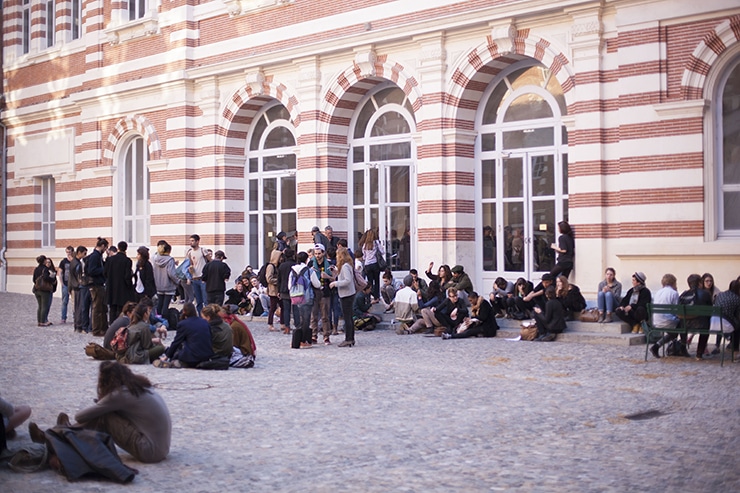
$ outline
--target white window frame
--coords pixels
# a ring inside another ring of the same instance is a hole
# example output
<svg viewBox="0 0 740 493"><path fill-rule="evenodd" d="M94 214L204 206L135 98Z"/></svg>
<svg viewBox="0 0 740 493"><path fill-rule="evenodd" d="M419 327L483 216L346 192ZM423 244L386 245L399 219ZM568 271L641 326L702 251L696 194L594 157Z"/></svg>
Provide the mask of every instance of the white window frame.
<svg viewBox="0 0 740 493"><path fill-rule="evenodd" d="M46 248L55 247L55 180L52 176L41 177L41 246Z"/></svg>
<svg viewBox="0 0 740 493"><path fill-rule="evenodd" d="M140 19L144 17L148 9L148 0L128 0L128 17L129 21L132 21Z"/></svg>
<svg viewBox="0 0 740 493"><path fill-rule="evenodd" d="M120 221L118 221L118 236L130 244L148 245L150 241L150 185L148 165L148 149L145 138L140 135L136 134L126 140L118 157L119 163L118 184L120 211ZM140 188L135 178L135 173L138 161L140 159L144 173ZM137 211L136 206L139 201L143 202L142 207ZM128 223L131 223L130 235L127 229ZM136 234L141 225L142 235ZM127 185L130 189L130 194L127 194ZM129 152L133 153L129 161ZM129 207L132 212L128 213ZM137 149L139 142L141 146Z"/></svg>
<svg viewBox="0 0 740 493"><path fill-rule="evenodd" d="M75 40L81 38L83 33L83 27L82 8L83 0L70 0L71 8L71 39Z"/></svg>
<svg viewBox="0 0 740 493"><path fill-rule="evenodd" d="M50 48L54 46L56 37L56 0L45 0L45 30L46 48Z"/></svg>
<svg viewBox="0 0 740 493"><path fill-rule="evenodd" d="M732 71L740 67L740 52L737 52L723 67L718 82L716 92L716 97L712 97L714 119L715 123L714 129L715 139L715 158L713 162L715 163L716 182L716 213L717 235L720 238L731 238L736 239L740 238L740 229L725 229L724 201L724 193L735 193L740 192L740 184L725 185L723 181L724 159L723 137L724 133L722 116L723 106L723 96L727 81Z"/></svg>
<svg viewBox="0 0 740 493"><path fill-rule="evenodd" d="M21 46L22 54L26 54L30 52L31 40L31 4L30 0L23 0L21 7Z"/></svg>

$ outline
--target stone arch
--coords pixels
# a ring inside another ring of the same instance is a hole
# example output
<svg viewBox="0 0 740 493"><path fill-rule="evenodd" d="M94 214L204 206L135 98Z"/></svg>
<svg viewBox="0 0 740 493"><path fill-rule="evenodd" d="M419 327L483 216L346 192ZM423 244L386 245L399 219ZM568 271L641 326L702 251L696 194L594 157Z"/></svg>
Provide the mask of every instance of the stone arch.
<svg viewBox="0 0 740 493"><path fill-rule="evenodd" d="M117 147L128 133L132 132L136 132L142 136L147 144L148 151L150 160L157 160L161 159L161 143L155 128L149 119L140 115L125 116L117 122L109 135L104 147L103 154L103 162L104 166L112 166L114 154Z"/></svg>
<svg viewBox="0 0 740 493"><path fill-rule="evenodd" d="M216 131L219 136L216 153L244 156L246 148L246 138L252 121L265 103L276 99L290 112L290 121L297 130L301 122L298 99L286 85L273 82L272 76L264 77L260 71L254 77L248 77L248 82L238 90L225 102L220 112L220 120Z"/></svg>
<svg viewBox="0 0 740 493"><path fill-rule="evenodd" d="M740 15L735 15L718 24L711 32L707 34L695 49L686 64L681 81L681 97L686 100L702 98L704 94L706 78L713 64L721 54L740 40Z"/></svg>
<svg viewBox="0 0 740 493"><path fill-rule="evenodd" d="M391 81L404 91L415 113L419 111L423 103L418 81L402 64L388 60L388 55L377 55L372 51L357 54L351 66L332 79L323 98L320 110L320 122L317 132L320 136L325 136L327 142L337 144L346 144L350 123L359 103L368 92L385 81Z"/></svg>
<svg viewBox="0 0 740 493"><path fill-rule="evenodd" d="M567 106L571 105L574 99L575 78L568 59L564 53L549 41L541 37L531 36L530 29L517 29L512 25L501 28L496 28L486 37L486 41L464 55L455 68L448 86L449 103L448 107L449 117L457 120L456 127L473 130L475 114L482 94L497 74L511 64L527 58L536 59L546 66L562 87Z"/></svg>

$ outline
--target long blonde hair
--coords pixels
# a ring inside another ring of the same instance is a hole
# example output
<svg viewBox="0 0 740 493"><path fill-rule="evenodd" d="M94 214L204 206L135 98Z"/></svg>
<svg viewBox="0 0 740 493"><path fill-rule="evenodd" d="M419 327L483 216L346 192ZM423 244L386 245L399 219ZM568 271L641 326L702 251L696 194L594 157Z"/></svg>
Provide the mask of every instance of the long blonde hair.
<svg viewBox="0 0 740 493"><path fill-rule="evenodd" d="M337 251L337 265L339 272L342 268L345 264L353 265L352 259L347 249L342 249Z"/></svg>
<svg viewBox="0 0 740 493"><path fill-rule="evenodd" d="M556 284L558 280L562 283L562 288L558 289L557 290L556 297L560 298L565 297L568 293L570 288L569 284L568 279L567 277L563 275L559 275L556 280Z"/></svg>
<svg viewBox="0 0 740 493"><path fill-rule="evenodd" d="M368 250L372 250L375 246L374 244L377 239L377 236L374 229L368 229L364 234L361 243L363 249Z"/></svg>

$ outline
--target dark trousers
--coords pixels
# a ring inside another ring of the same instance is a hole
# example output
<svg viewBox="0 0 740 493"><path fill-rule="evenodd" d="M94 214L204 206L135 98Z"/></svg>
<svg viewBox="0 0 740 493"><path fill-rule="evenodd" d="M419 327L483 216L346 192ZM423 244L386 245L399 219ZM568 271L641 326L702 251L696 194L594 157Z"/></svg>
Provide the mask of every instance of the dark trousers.
<svg viewBox="0 0 740 493"><path fill-rule="evenodd" d="M343 317L345 321L345 341L354 341L354 331L353 314L354 294L346 297L340 298L340 301L343 314Z"/></svg>
<svg viewBox="0 0 740 493"><path fill-rule="evenodd" d="M301 306L294 307L294 313L298 313L299 321L296 325L296 330L301 332L300 342L311 343L312 338L312 334L310 326L311 312L313 305L311 304L299 305Z"/></svg>
<svg viewBox="0 0 740 493"><path fill-rule="evenodd" d="M300 327L302 318L301 311L298 306L293 306L290 297L286 298L281 298L281 324L285 327L290 327L290 317L292 311L294 324L296 328Z"/></svg>
<svg viewBox="0 0 740 493"><path fill-rule="evenodd" d="M365 266L365 274L369 284L372 286L371 291L372 296L376 298L376 299L380 299L380 287L379 283L380 277L380 269L377 263L373 263Z"/></svg>
<svg viewBox="0 0 740 493"><path fill-rule="evenodd" d="M647 313L646 308L639 306L637 308L626 312L622 310L616 309L614 313L623 321L627 323L631 327L642 322L647 319Z"/></svg>
<svg viewBox="0 0 740 493"><path fill-rule="evenodd" d="M107 317L107 306L105 302L105 287L98 285L91 285L89 287L91 299L91 322L93 335L100 336L104 336L108 328Z"/></svg>
<svg viewBox="0 0 740 493"><path fill-rule="evenodd" d="M564 275L567 279L572 271L573 266L573 262L565 262L561 263L557 263L549 273L555 278L560 275Z"/></svg>
<svg viewBox="0 0 740 493"><path fill-rule="evenodd" d="M208 304L216 304L220 306L223 305L224 299L224 292L207 292L207 300Z"/></svg>
<svg viewBox="0 0 740 493"><path fill-rule="evenodd" d="M167 315L166 310L168 310L172 295L162 294L157 293L157 303L156 310L159 315L166 318Z"/></svg>
<svg viewBox="0 0 740 493"><path fill-rule="evenodd" d="M119 305L112 304L110 305L109 306L109 315L108 319L109 321L109 325L112 324L115 319L121 314L123 307Z"/></svg>
<svg viewBox="0 0 740 493"><path fill-rule="evenodd" d="M50 305L49 300L53 294L47 291L43 291L36 289L34 293L38 305L37 310L37 323L44 323L48 322L48 317Z"/></svg>
<svg viewBox="0 0 740 493"><path fill-rule="evenodd" d="M278 297L274 296L269 297L270 301L270 305L268 313L268 325L272 326L274 321L274 315L276 311L280 301Z"/></svg>
<svg viewBox="0 0 740 493"><path fill-rule="evenodd" d="M75 290L74 291L74 329L82 331L89 332L91 331L90 322L90 315L91 299L90 292L87 286L82 286Z"/></svg>

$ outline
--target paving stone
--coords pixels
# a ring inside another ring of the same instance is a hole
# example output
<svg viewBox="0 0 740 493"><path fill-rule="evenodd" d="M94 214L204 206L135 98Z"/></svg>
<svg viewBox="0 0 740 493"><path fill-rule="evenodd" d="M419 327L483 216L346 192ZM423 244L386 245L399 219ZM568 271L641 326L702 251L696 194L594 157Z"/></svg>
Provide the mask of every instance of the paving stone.
<svg viewBox="0 0 740 493"><path fill-rule="evenodd" d="M337 348L344 336L332 336L333 345L301 350L290 349L290 336L268 331L264 320L247 321L258 345L256 367L218 372L131 367L151 379L169 406L173 420L172 450L168 459L158 464L141 464L121 450L122 460L141 471L132 484L121 486L92 479L71 483L52 471L21 475L0 467L0 491L9 492L177 491L183 493L222 491L357 492L542 491L740 491L739 363L727 362L721 369L718 357L698 363L691 358L644 359L644 347L551 342L540 343L494 339L443 340L422 335L400 336L388 330L357 333L355 348ZM35 322L36 299L29 295L1 293L0 298L0 393L12 402L32 405L32 420L47 428L61 410L71 414L93 401L98 363L86 357L82 348L94 337L73 333L71 324L39 328ZM8 445L15 449L30 441L26 428ZM654 411L664 413L650 419L632 420L627 416ZM50 320L58 322L60 301L56 298Z"/></svg>

